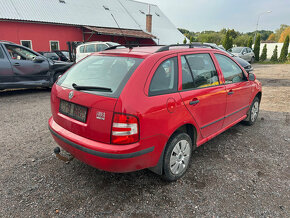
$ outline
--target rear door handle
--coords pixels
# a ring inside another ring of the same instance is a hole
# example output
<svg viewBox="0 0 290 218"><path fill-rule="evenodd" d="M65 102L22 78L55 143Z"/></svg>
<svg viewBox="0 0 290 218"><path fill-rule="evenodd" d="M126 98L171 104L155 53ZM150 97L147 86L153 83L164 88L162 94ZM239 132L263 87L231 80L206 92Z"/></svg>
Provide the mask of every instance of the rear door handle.
<svg viewBox="0 0 290 218"><path fill-rule="evenodd" d="M14 63L14 66L20 66L20 63Z"/></svg>
<svg viewBox="0 0 290 218"><path fill-rule="evenodd" d="M228 93L228 95L230 95L234 94L234 93L231 89Z"/></svg>
<svg viewBox="0 0 290 218"><path fill-rule="evenodd" d="M189 102L190 105L195 105L199 103L199 100L198 99L194 99L194 100Z"/></svg>

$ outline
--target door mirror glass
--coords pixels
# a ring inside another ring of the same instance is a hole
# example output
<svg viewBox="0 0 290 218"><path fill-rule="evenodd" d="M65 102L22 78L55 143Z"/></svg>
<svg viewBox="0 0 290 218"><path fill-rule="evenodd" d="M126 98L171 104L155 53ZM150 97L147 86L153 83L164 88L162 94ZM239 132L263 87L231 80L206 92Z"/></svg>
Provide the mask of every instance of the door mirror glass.
<svg viewBox="0 0 290 218"><path fill-rule="evenodd" d="M248 80L251 81L255 81L256 77L253 73L249 73L248 76Z"/></svg>

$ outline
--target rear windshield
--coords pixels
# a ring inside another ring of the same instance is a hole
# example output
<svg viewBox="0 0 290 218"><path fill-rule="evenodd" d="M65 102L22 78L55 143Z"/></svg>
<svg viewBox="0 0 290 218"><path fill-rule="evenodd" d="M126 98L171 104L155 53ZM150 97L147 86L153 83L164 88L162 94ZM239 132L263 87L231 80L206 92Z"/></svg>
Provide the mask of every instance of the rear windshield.
<svg viewBox="0 0 290 218"><path fill-rule="evenodd" d="M118 97L130 77L143 60L138 58L121 57L117 56L89 56L80 62L76 64L71 68L58 80L57 84L67 88L74 89L72 84L76 84L77 86L96 87L111 89L111 91L106 90L102 91L102 89L96 90L79 90L82 91L100 95L114 97Z"/></svg>

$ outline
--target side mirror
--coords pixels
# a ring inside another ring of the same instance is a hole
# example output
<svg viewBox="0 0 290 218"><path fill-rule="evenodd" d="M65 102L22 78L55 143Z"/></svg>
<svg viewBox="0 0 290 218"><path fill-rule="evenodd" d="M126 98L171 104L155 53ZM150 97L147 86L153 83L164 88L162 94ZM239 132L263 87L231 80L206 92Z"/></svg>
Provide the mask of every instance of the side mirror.
<svg viewBox="0 0 290 218"><path fill-rule="evenodd" d="M37 56L32 60L36 63L42 63L45 59L44 58L40 56Z"/></svg>
<svg viewBox="0 0 290 218"><path fill-rule="evenodd" d="M248 73L248 80L251 81L255 81L256 80L256 76L252 73Z"/></svg>

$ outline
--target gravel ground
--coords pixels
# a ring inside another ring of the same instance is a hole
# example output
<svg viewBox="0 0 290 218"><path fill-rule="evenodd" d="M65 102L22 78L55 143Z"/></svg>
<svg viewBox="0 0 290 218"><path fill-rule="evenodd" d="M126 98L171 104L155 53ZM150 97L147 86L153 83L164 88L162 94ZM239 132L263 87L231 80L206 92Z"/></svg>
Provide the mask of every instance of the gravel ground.
<svg viewBox="0 0 290 218"><path fill-rule="evenodd" d="M290 170L289 166L290 124L290 65L255 65L255 73L263 85L263 95L260 114L257 123L251 127L238 124L197 149L194 153L190 169L182 179L173 183L167 183L163 181L156 175L147 170L124 174L116 174L99 171L77 160L67 164L55 158L52 154L52 150L56 145L51 136L47 127L47 121L50 116L50 91L42 89L0 92L0 187L0 217L97 217L101 216L126 217L189 217L223 217L290 217Z"/></svg>

